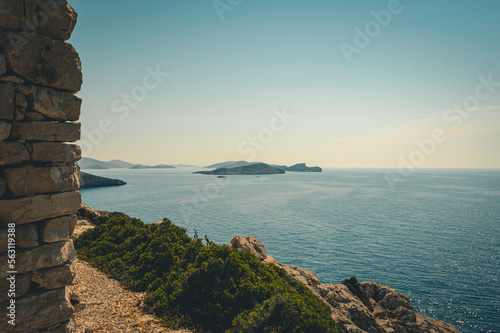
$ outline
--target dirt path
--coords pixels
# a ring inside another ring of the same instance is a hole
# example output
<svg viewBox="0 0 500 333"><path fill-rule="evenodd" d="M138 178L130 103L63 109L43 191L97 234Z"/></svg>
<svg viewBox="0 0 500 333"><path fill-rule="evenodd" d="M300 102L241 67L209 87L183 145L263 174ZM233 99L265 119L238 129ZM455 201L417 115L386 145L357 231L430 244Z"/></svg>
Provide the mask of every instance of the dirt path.
<svg viewBox="0 0 500 333"><path fill-rule="evenodd" d="M156 332L190 333L192 331L184 330L171 330L162 325L161 321L155 317L145 313L139 308L139 304L145 293L132 292L126 289L117 281L108 277L103 273L82 260L74 259L73 264L76 273L76 277L73 285L69 287L70 291L78 298L81 305L76 305L76 308L82 310L75 314L76 328L76 333L105 332ZM93 227L85 221L79 221L74 234L76 238L85 230ZM80 309L85 306L83 310Z"/></svg>

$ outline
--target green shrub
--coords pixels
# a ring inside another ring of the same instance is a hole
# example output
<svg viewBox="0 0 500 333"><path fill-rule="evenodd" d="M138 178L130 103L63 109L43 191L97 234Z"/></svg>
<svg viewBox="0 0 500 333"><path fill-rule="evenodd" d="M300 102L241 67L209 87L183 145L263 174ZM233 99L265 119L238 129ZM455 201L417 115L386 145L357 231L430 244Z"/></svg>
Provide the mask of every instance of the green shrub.
<svg viewBox="0 0 500 333"><path fill-rule="evenodd" d="M228 246L220 246L209 242L209 246L204 246L201 239L192 239L186 235L186 230L176 226L166 219L160 224L145 224L139 220L119 216L102 222L76 239L74 244L79 256L120 281L133 290L148 291L144 303L159 316L171 323L213 332L341 332L339 326L333 321L329 308L310 292L304 285L287 275L284 270L274 265L265 265L249 253L238 251Z"/></svg>

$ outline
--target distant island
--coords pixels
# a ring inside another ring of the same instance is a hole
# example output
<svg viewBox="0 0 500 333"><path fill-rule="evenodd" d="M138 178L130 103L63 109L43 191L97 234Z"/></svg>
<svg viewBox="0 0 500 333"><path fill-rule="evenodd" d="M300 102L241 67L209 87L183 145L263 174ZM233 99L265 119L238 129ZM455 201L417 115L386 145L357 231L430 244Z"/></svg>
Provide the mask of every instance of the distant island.
<svg viewBox="0 0 500 333"><path fill-rule="evenodd" d="M292 166L288 167L284 165L271 165L277 168L285 171L296 172L322 172L321 168L316 166L314 167L310 167L306 166L306 163L299 163Z"/></svg>
<svg viewBox="0 0 500 333"><path fill-rule="evenodd" d="M269 165L273 167L284 171L297 172L322 172L321 168L316 166L314 167L310 167L306 166L306 163L299 163L289 167L285 165L268 164L261 162L234 161L228 161L226 162L218 163L203 167L206 168L211 168L215 169L224 168L228 169L233 168L252 165L263 164Z"/></svg>
<svg viewBox="0 0 500 333"><path fill-rule="evenodd" d="M126 168L131 169L157 169L176 168L176 166L163 164L154 165L154 166L139 164L134 164L120 160L102 161L90 158L83 157L78 163L79 167L82 169L114 169L118 168L122 169Z"/></svg>
<svg viewBox="0 0 500 333"><path fill-rule="evenodd" d="M284 174L285 171L264 163L258 163L254 164L247 165L230 168L221 167L214 170L208 171L199 171L193 173L209 175L250 175L273 174Z"/></svg>

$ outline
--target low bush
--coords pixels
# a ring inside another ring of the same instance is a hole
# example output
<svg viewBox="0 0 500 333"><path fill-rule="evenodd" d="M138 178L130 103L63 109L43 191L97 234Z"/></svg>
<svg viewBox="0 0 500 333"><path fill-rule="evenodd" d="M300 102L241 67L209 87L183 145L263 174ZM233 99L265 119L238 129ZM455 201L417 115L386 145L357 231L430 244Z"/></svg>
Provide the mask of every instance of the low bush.
<svg viewBox="0 0 500 333"><path fill-rule="evenodd" d="M186 234L186 230L174 225L165 218L161 224L145 224L139 220L118 216L104 221L75 240L75 247L80 257L122 282L132 290L147 292L145 303L157 315L172 324L196 328L201 331L216 332L342 332L331 316L329 308L310 292L303 284L292 278L282 269L274 265L265 265L251 254L211 243L205 246L200 239L192 239Z"/></svg>

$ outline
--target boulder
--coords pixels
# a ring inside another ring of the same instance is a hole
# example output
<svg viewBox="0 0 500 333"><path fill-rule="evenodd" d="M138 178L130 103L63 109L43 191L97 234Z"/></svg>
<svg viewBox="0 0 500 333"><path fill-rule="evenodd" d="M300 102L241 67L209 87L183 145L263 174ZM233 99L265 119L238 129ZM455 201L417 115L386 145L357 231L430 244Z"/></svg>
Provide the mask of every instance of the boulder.
<svg viewBox="0 0 500 333"><path fill-rule="evenodd" d="M40 33L57 39L66 40L70 39L72 33L77 21L77 13L66 1L62 0L55 1L51 0L39 0L40 4L37 8L39 12L46 14L49 19L39 23L39 31Z"/></svg>
<svg viewBox="0 0 500 333"><path fill-rule="evenodd" d="M231 241L232 247L242 251L248 252L254 254L258 259L263 260L267 257L267 254L264 247L263 243L253 236L249 236L245 237L238 234Z"/></svg>
<svg viewBox="0 0 500 333"><path fill-rule="evenodd" d="M77 53L71 45L59 40L54 40L46 36L36 35L31 38L25 38L21 33L3 32L0 36L0 45L4 50L4 55L9 68L20 76L36 84L39 84L75 93L80 90L82 82L81 62Z"/></svg>
<svg viewBox="0 0 500 333"><path fill-rule="evenodd" d="M0 121L0 141L3 141L9 138L11 131L12 124L11 126L11 124Z"/></svg>
<svg viewBox="0 0 500 333"><path fill-rule="evenodd" d="M11 142L0 142L0 166L20 164L26 162L30 160L30 156L28 151L25 146L19 143Z"/></svg>
<svg viewBox="0 0 500 333"><path fill-rule="evenodd" d="M15 93L15 89L14 84L9 82L10 83L0 83L0 119L7 120L14 120L14 113L15 109L14 105ZM1 69L1 60L0 62L0 71Z"/></svg>
<svg viewBox="0 0 500 333"><path fill-rule="evenodd" d="M72 241L45 244L26 251L16 253L15 271L17 271L17 274L21 274L44 268L48 268L62 265L75 258L75 252ZM3 279L10 275L6 272L12 270L7 267L7 255L5 254L0 257L0 278Z"/></svg>
<svg viewBox="0 0 500 333"><path fill-rule="evenodd" d="M14 223L18 225L34 222L65 215L71 215L76 213L81 203L80 191L73 191L47 195L41 195L11 200L0 200L0 226L5 227L10 223Z"/></svg>
<svg viewBox="0 0 500 333"><path fill-rule="evenodd" d="M27 123L15 123L12 127L11 135L10 136L12 139L23 140L46 141L63 142L73 142L80 139L80 123L68 123L46 122L31 122Z"/></svg>
<svg viewBox="0 0 500 333"><path fill-rule="evenodd" d="M75 228L77 221L77 217L73 215L71 216L65 216L43 222L40 226L40 237L41 241L45 243L49 243L69 240Z"/></svg>
<svg viewBox="0 0 500 333"><path fill-rule="evenodd" d="M0 3L0 28L15 29L19 29L23 28L25 15L24 9L24 5L23 1L17 0L2 0Z"/></svg>
<svg viewBox="0 0 500 333"><path fill-rule="evenodd" d="M33 100L33 109L43 115L47 118L55 120L68 121L75 121L79 119L82 100L72 94L44 87L32 86L33 92L32 96Z"/></svg>
<svg viewBox="0 0 500 333"><path fill-rule="evenodd" d="M80 187L77 167L74 163L73 165L68 165L49 167L41 167L27 166L5 170L5 174L8 186L12 193L16 197L47 193L67 191L76 190Z"/></svg>
<svg viewBox="0 0 500 333"><path fill-rule="evenodd" d="M18 332L38 332L38 330L51 326L55 323L65 322L72 317L74 310L71 304L69 292L66 288L30 294L17 300L16 303L16 326L3 324L3 328L5 333ZM0 315L3 319L7 317L7 302L0 304Z"/></svg>
<svg viewBox="0 0 500 333"><path fill-rule="evenodd" d="M69 163L78 161L81 157L81 150L79 146L61 143L47 142L41 142L37 143L32 143L32 153L31 160L35 162L43 162L50 163L54 162L65 163Z"/></svg>
<svg viewBox="0 0 500 333"><path fill-rule="evenodd" d="M15 237L16 235L16 247L21 248L31 248L35 247L39 245L38 228L36 224L24 224L26 225L21 225L16 228Z"/></svg>
<svg viewBox="0 0 500 333"><path fill-rule="evenodd" d="M35 284L37 288L41 288L49 290L61 288L68 285L72 284L75 277L75 270L71 264L65 264L65 265L52 268L43 269L35 271L31 275L31 281Z"/></svg>

